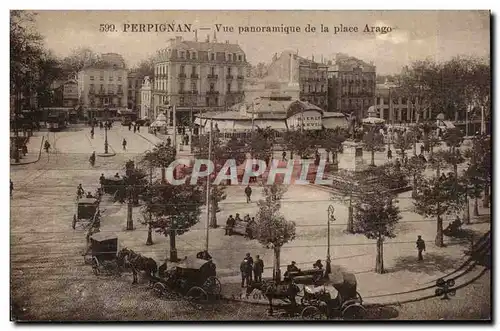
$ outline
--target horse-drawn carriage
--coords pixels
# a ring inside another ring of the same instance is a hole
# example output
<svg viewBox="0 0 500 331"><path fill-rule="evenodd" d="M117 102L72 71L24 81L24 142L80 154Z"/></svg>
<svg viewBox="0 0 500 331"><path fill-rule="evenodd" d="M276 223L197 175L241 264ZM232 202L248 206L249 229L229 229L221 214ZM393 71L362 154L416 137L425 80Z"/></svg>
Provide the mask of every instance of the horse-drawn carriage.
<svg viewBox="0 0 500 331"><path fill-rule="evenodd" d="M337 271L335 279L332 283L333 288L338 292L334 299L330 292L326 290L326 286L314 287L304 286L301 302L302 307L301 316L304 319L330 319L335 318L350 319L363 319L366 314L366 312L361 295L357 291L357 283L355 275L349 272Z"/></svg>
<svg viewBox="0 0 500 331"><path fill-rule="evenodd" d="M221 284L219 280L216 276L216 265L211 260L207 260L191 257L183 261L175 267L166 272L164 277L152 277L152 287L155 293L160 297L175 295L182 295L191 302L196 303L205 303L211 299L215 299L219 297L221 292Z"/></svg>
<svg viewBox="0 0 500 331"><path fill-rule="evenodd" d="M103 273L108 275L113 274L120 275L120 270L117 259L118 247L118 239L116 236L99 232L94 234L90 238L90 246L84 258L86 262L90 262L94 274L99 275Z"/></svg>
<svg viewBox="0 0 500 331"><path fill-rule="evenodd" d="M101 181L102 189L105 194L109 194L115 196L119 195L125 191L125 179L120 177L120 178L116 177L112 177L110 178L103 178Z"/></svg>
<svg viewBox="0 0 500 331"><path fill-rule="evenodd" d="M87 228L87 227L100 221L100 215L99 206L100 200L97 198L81 198L76 200L76 210L74 216L73 214L72 228L76 230L77 223L81 223L83 228Z"/></svg>
<svg viewBox="0 0 500 331"><path fill-rule="evenodd" d="M324 269L309 269L305 270L293 271L288 271L284 273L284 279L285 281L289 280L293 280L294 283L301 284L309 284L320 285L323 281L328 279L326 276Z"/></svg>

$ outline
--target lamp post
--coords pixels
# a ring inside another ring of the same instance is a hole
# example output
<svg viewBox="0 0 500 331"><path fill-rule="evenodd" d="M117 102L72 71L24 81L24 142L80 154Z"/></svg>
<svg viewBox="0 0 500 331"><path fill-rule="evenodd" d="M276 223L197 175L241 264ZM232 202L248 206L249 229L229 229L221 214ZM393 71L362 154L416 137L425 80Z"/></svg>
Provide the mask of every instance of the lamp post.
<svg viewBox="0 0 500 331"><path fill-rule="evenodd" d="M104 153L107 154L108 154L108 147L107 130L108 113L108 109L105 109L105 134L104 149Z"/></svg>
<svg viewBox="0 0 500 331"><path fill-rule="evenodd" d="M333 205L329 205L327 212L328 212L327 225L327 247L326 268L326 274L330 274L331 272L331 265L330 244L330 223L335 221L335 217L334 215L335 209Z"/></svg>

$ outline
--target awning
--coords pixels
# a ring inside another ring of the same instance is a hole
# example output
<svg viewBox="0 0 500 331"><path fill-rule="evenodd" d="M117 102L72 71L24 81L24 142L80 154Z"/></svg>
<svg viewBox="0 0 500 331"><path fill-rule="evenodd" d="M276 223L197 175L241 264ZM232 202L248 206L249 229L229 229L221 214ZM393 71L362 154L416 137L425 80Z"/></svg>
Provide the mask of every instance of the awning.
<svg viewBox="0 0 500 331"><path fill-rule="evenodd" d="M381 118L371 117L367 117L362 120L363 123L368 124L381 124L385 122L385 120Z"/></svg>
<svg viewBox="0 0 500 331"><path fill-rule="evenodd" d="M167 123L168 122L162 121L157 121L159 120L155 121L149 126L154 127L164 127L168 126Z"/></svg>

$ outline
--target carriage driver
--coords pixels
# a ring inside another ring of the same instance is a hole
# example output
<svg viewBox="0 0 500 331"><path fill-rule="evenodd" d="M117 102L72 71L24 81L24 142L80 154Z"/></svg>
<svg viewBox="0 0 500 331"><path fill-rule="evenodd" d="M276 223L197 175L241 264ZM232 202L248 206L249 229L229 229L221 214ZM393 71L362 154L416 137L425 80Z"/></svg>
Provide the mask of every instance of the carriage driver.
<svg viewBox="0 0 500 331"><path fill-rule="evenodd" d="M316 261L313 265L313 269L322 270L323 268L323 266L320 259Z"/></svg>
<svg viewBox="0 0 500 331"><path fill-rule="evenodd" d="M300 272L300 269L296 266L296 262L294 261L292 261L290 265L287 266L287 272Z"/></svg>
<svg viewBox="0 0 500 331"><path fill-rule="evenodd" d="M85 193L84 188L83 190L82 184L79 184L77 188L77 198L79 199L83 197Z"/></svg>

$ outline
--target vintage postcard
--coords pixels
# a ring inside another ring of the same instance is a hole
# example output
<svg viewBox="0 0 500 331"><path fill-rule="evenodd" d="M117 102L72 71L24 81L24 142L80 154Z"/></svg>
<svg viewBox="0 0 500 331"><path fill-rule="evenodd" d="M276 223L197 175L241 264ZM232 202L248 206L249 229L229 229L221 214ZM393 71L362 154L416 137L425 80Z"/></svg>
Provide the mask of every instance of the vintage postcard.
<svg viewBox="0 0 500 331"><path fill-rule="evenodd" d="M490 11L28 11L10 11L10 288L12 321L299 321L462 320L491 321L491 102Z"/></svg>

